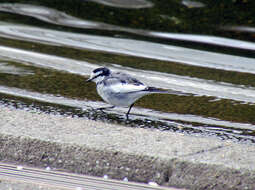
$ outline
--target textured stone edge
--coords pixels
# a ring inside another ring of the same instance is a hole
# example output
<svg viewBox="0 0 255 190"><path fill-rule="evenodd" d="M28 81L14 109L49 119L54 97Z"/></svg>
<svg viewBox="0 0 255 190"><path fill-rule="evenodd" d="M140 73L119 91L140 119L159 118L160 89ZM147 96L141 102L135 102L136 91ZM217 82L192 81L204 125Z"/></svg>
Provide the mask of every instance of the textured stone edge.
<svg viewBox="0 0 255 190"><path fill-rule="evenodd" d="M147 183L153 181L165 186L173 186L177 187L197 190L200 189L225 189L223 190L230 189L255 189L255 172L253 171L244 170L240 171L222 166L183 161L176 159L164 159L146 156L142 155L128 154L116 151L108 151L92 149L74 144L69 144L46 141L25 137L16 137L9 135L4 135L0 134L0 161L11 162L39 167L48 167L60 169L71 172L95 176L102 176L107 175L113 179L122 179L126 177L131 181Z"/></svg>

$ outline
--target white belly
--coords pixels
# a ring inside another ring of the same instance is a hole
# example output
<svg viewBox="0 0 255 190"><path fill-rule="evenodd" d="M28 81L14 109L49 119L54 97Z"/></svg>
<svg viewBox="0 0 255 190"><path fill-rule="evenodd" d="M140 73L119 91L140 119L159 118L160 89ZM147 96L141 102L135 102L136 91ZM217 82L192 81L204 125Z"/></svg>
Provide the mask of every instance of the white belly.
<svg viewBox="0 0 255 190"><path fill-rule="evenodd" d="M129 93L117 93L108 88L104 88L100 85L97 85L97 91L100 96L101 96L104 101L112 105L116 106L127 107L134 103L137 100L143 96L149 93L145 91Z"/></svg>

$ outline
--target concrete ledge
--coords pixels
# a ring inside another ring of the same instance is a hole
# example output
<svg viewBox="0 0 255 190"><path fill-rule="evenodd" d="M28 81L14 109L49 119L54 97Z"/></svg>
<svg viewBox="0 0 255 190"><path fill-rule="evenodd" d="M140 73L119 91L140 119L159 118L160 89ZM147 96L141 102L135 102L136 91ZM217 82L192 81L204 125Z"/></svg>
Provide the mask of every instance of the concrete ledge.
<svg viewBox="0 0 255 190"><path fill-rule="evenodd" d="M192 189L255 189L255 146L244 144L238 144L228 141L222 141L213 138L191 137L176 133L166 132L161 132L157 130L140 129L103 123L84 119L33 113L29 112L1 107L0 112L0 160L5 161L10 161L43 167L47 166L64 169L68 171L97 176L107 175L112 178L117 179L122 179L126 176L130 181L145 182L154 181L162 185L181 187Z"/></svg>
<svg viewBox="0 0 255 190"><path fill-rule="evenodd" d="M52 187L47 187L49 186L28 182L20 181L16 181L11 179L7 179L5 178L0 180L0 189L3 190L68 190L65 188Z"/></svg>

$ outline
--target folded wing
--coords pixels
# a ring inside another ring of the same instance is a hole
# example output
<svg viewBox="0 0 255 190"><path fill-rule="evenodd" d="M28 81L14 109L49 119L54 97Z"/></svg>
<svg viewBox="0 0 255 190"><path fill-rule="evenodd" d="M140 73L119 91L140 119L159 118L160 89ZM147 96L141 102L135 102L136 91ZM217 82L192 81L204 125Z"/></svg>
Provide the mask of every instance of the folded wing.
<svg viewBox="0 0 255 190"><path fill-rule="evenodd" d="M104 80L104 85L106 86L116 93L129 93L133 92L142 91L146 89L148 87L138 80L134 78L129 75L123 73L117 72L118 73L114 73L109 77Z"/></svg>

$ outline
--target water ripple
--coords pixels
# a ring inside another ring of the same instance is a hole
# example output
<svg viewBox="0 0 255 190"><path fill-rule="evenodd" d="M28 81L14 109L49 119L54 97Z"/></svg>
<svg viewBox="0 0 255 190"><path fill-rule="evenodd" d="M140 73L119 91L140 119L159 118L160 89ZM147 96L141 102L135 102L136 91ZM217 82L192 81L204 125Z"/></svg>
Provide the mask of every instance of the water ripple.
<svg viewBox="0 0 255 190"><path fill-rule="evenodd" d="M15 75L21 75L21 76L34 74L33 72L27 69L24 69L20 68L10 65L9 64L4 62L0 62L0 73L10 74Z"/></svg>
<svg viewBox="0 0 255 190"><path fill-rule="evenodd" d="M132 114L139 118L144 117L149 118L153 118L156 120L168 122L175 125L182 125L181 123L177 124L172 121L181 121L195 123L199 123L205 125L210 125L211 130L217 130L215 129L221 130L217 127L221 126L229 129L233 128L237 130L241 129L244 130L255 130L255 125L250 124L246 123L240 123L227 121L223 121L216 118L209 118L187 114L165 113L148 109L135 107L132 110ZM43 102L51 103L79 108L86 110L93 108L93 109L103 107L108 105L106 103L84 100L76 100L54 95L37 93L38 92L33 92L21 89L10 87L0 86L0 93L5 94L26 98L32 99ZM118 107L109 111L116 114L126 114L127 108Z"/></svg>
<svg viewBox="0 0 255 190"><path fill-rule="evenodd" d="M5 38L16 39L41 43L52 45L69 47L79 49L85 49L105 52L115 54L121 54L140 57L169 61L177 62L185 64L218 69L232 71L243 72L255 74L255 59L243 57L210 52L197 50L175 46L136 40L116 38L98 36L94 35L77 34L73 33L56 31L47 29L42 29L35 27L12 25L4 23L1 23L0 28L0 36Z"/></svg>
<svg viewBox="0 0 255 190"><path fill-rule="evenodd" d="M142 81L153 86L157 86L166 89L177 90L182 92L216 97L246 102L255 103L255 88L249 87L244 87L239 85L235 85L227 83L224 83L189 77L151 71L146 71L125 67L125 69L122 66L109 64L107 66L112 69L116 71L123 71L123 69L127 73L138 78ZM41 67L50 68L62 71L65 71L81 75L86 76L90 75L91 71L101 65L96 64L92 64L88 62L71 59L50 55L28 51L0 46L0 53L1 51L0 59L6 59Z"/></svg>
<svg viewBox="0 0 255 190"><path fill-rule="evenodd" d="M108 6L121 8L136 9L145 8L149 8L153 6L153 3L149 2L151 1L141 0L130 0L126 1L112 0L88 0L94 2Z"/></svg>
<svg viewBox="0 0 255 190"><path fill-rule="evenodd" d="M53 9L41 6L31 5L27 4L11 3L2 3L0 6L0 11L8 12L23 15L30 16L49 23L65 26L78 28L89 29L107 30L112 31L117 31L126 32L139 35L144 36L174 40L193 42L234 48L249 50L255 50L255 43L245 41L226 38L206 35L182 34L155 31L136 29L118 26L100 22L90 21L71 16L63 12ZM102 3L110 3L110 0L100 1ZM199 2L187 1L182 2L187 2L192 4ZM98 2L100 2L96 0L92 0ZM139 0L141 4L142 0ZM139 2L137 0L132 0L135 1ZM133 4L129 2L128 4ZM113 2L116 3L116 1Z"/></svg>

